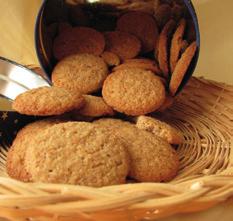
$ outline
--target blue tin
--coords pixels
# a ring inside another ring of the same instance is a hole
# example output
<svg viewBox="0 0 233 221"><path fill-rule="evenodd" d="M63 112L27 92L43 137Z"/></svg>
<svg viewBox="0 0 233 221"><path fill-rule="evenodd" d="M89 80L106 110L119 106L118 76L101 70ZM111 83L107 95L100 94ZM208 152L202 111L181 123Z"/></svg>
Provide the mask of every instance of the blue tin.
<svg viewBox="0 0 233 221"><path fill-rule="evenodd" d="M52 54L52 40L48 38L47 34L48 32L47 27L51 24L55 24L59 22L63 22L68 20L67 17L69 13L69 8L67 7L72 7L70 4L69 6L66 4L66 0L44 0L44 1L39 11L35 28L35 43L37 55L41 66L50 79L53 68L56 64L56 61ZM199 28L198 19L193 5L191 0L183 0L184 6L185 6L194 25L197 45L198 47L194 58L188 70L178 91L179 93L186 84L194 72L196 66L198 61L200 49L200 32ZM115 9L112 5L108 4L101 4L101 7L98 6L98 3L84 3L89 7L93 7L95 10L104 11L104 13L114 14L114 10L118 13L118 9ZM91 2L90 0L80 2ZM73 3L78 1L72 0ZM166 2L171 2L171 0ZM56 28L54 26L54 31Z"/></svg>

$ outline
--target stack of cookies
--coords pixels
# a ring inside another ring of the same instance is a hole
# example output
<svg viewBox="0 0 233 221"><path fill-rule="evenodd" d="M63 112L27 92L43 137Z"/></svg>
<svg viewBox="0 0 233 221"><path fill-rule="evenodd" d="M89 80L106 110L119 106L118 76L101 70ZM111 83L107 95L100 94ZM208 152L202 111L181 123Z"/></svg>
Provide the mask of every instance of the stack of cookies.
<svg viewBox="0 0 233 221"><path fill-rule="evenodd" d="M165 123L145 115L155 112L161 112L170 107L195 54L197 47L195 40L195 33L193 25L190 21L184 6L180 1L160 1L154 15L139 11L126 12L117 17L115 24L107 31L101 32L92 27L74 26L63 22L59 24L58 32L53 41L53 55L57 62L52 73L52 80L53 86L40 88L31 90L18 96L13 103L13 109L22 114L37 116L45 116L49 118L28 125L19 132L10 149L7 162L7 172L12 177L27 182L42 182L75 184L99 187L101 186L125 183L128 177L141 182L160 182L169 181L175 177L179 168L179 162L176 150L170 145L180 145L184 139L178 130ZM129 118L131 122L124 120ZM112 118L101 118L107 116Z"/></svg>

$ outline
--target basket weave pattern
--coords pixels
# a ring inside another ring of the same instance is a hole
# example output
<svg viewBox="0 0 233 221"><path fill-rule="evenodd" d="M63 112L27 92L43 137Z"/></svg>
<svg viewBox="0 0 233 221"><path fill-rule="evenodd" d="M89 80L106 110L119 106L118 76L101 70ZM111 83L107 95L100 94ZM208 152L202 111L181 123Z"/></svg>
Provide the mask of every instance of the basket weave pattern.
<svg viewBox="0 0 233 221"><path fill-rule="evenodd" d="M177 98L175 105L159 117L177 127L184 133L185 141L178 149L181 165L178 176L171 182L166 184L160 183L145 183L129 184L99 188L50 184L26 184L7 178L5 170L6 150L0 147L0 217L8 218L10 220L26 220L26 218L34 218L39 221L54 220L64 221L87 220L111 221L138 220L151 220L171 215L177 213L192 212L202 210L210 207L220 202L224 201L233 195L233 86L223 84L198 78L192 78L189 83L183 91Z"/></svg>

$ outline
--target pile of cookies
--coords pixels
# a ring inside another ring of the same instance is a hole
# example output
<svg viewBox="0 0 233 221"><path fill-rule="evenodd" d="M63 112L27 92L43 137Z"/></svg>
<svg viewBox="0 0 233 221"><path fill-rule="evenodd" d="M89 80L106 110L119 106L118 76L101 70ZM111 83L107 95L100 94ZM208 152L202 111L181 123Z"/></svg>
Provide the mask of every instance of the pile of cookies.
<svg viewBox="0 0 233 221"><path fill-rule="evenodd" d="M174 178L178 172L179 166L178 156L172 145L178 145L182 143L184 137L176 129L165 123L146 115L153 112L161 112L170 107L182 81L191 63L197 49L194 27L187 16L184 6L178 1L161 1L154 15L138 11L126 12L118 17L112 31L100 32L91 27L73 27L67 23L59 23L59 32L53 42L53 54L57 62L51 77L53 86L34 89L19 95L13 103L13 109L22 114L37 116L46 116L46 119L29 124L18 133L9 152L7 160L7 171L10 176L21 181L76 184L97 187L125 183L130 178L140 182L166 182ZM107 116L112 118L102 118Z"/></svg>

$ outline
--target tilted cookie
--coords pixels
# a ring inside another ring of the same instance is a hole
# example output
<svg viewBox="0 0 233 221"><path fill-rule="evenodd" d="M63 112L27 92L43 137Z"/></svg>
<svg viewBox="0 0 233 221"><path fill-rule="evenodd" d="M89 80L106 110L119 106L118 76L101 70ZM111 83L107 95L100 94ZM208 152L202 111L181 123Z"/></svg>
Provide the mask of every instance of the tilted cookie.
<svg viewBox="0 0 233 221"><path fill-rule="evenodd" d="M123 60L128 59L136 57L139 53L141 48L141 43L138 39L137 37L128 33L119 31L115 31L111 32L106 32L104 33L106 44L106 50L114 53L118 55L122 61Z"/></svg>
<svg viewBox="0 0 233 221"><path fill-rule="evenodd" d="M125 69L114 72L105 80L102 93L105 101L111 107L119 112L129 115L135 116L152 112L156 110L161 106L165 99L165 88L163 84L159 78L152 72L145 70L137 68L128 68L130 69Z"/></svg>
<svg viewBox="0 0 233 221"><path fill-rule="evenodd" d="M101 88L104 81L108 74L108 68L106 64L103 59L97 56L90 54L76 54L65 58L58 63L55 67L52 73L52 81L55 86L62 88L68 89L75 92L84 94L88 94L96 91Z"/></svg>
<svg viewBox="0 0 233 221"><path fill-rule="evenodd" d="M151 71L158 75L161 75L161 71L157 64L154 60L146 59L127 59L129 60L125 60L123 64L117 66L112 70L115 71L131 68L139 68Z"/></svg>
<svg viewBox="0 0 233 221"><path fill-rule="evenodd" d="M31 175L33 182L60 183L69 184L76 184L88 186L98 187L125 183L126 177L129 171L129 156L127 152L126 146L124 141L118 137L115 136L105 129L98 127L100 126L89 123L81 122L68 122L55 125L39 133L30 143L30 145L26 152L25 161L26 168Z"/></svg>
<svg viewBox="0 0 233 221"><path fill-rule="evenodd" d="M178 27L175 32L172 38L170 53L170 64L171 72L173 72L179 59L180 53L182 49L183 38L185 30L186 24L186 20L184 19L182 19L179 23Z"/></svg>
<svg viewBox="0 0 233 221"><path fill-rule="evenodd" d="M168 53L169 49L168 47L170 38L171 38L173 31L176 25L175 21L173 20L169 20L164 27L161 33L160 34L157 49L159 51L155 51L155 56L159 56L158 57L159 66L162 71L165 78L168 78L169 74L169 58Z"/></svg>
<svg viewBox="0 0 233 221"><path fill-rule="evenodd" d="M104 51L101 55L101 56L107 65L111 67L112 66L116 66L120 64L120 58L115 53L108 51Z"/></svg>
<svg viewBox="0 0 233 221"><path fill-rule="evenodd" d="M197 47L197 46L196 42L193 42L185 51L182 55L177 64L173 73L172 74L169 86L169 90L171 95L175 95L188 69L195 54Z"/></svg>
<svg viewBox="0 0 233 221"><path fill-rule="evenodd" d="M48 119L37 121L29 124L20 130L17 135L8 153L7 158L6 167L8 175L13 178L24 182L28 182L31 181L31 176L28 172L25 167L25 156L26 150L28 147L28 143L33 139L36 134L52 126L53 125L65 122L65 119L55 118L48 118Z"/></svg>
<svg viewBox="0 0 233 221"><path fill-rule="evenodd" d="M126 32L136 36L141 42L142 44L142 52L144 53L152 51L156 42L158 39L159 34L158 32L158 28L155 20L153 17L146 13L140 12L128 12L119 18L117 22L117 30L124 32Z"/></svg>
<svg viewBox="0 0 233 221"><path fill-rule="evenodd" d="M104 50L105 44L105 40L103 35L99 32L94 29L86 27L76 27L74 28L66 29L55 38L53 47L53 51L54 55L57 60L61 60L66 57L73 54L80 53L88 53L96 55L100 55Z"/></svg>
<svg viewBox="0 0 233 221"><path fill-rule="evenodd" d="M130 176L135 179L142 182L154 182L169 181L175 177L177 173L179 166L179 162L177 154L175 150L165 141L149 132L138 129L135 125L128 122L123 121L115 119L101 119L94 122L102 127L106 128L114 134L123 139L127 142L127 148L131 159Z"/></svg>
<svg viewBox="0 0 233 221"><path fill-rule="evenodd" d="M78 93L74 93L57 87L39 87L41 88L32 89L21 94L17 96L15 100L13 101L12 108L16 111L22 114L28 115L39 116L45 116L60 115L64 113L68 112L72 110L81 108L84 104L84 100L83 96Z"/></svg>
<svg viewBox="0 0 233 221"><path fill-rule="evenodd" d="M136 121L136 124L137 128L148 131L161 138L162 139L166 140L168 143L176 145L181 144L183 141L183 137L181 133L175 128L166 123L154 118L145 116L139 116Z"/></svg>
<svg viewBox="0 0 233 221"><path fill-rule="evenodd" d="M110 116L114 115L114 110L109 106L105 103L102 97L100 97L89 95L83 95L85 100L85 104L84 107L79 110L77 110L73 111L72 115L80 115L90 117L97 117L106 116Z"/></svg>

